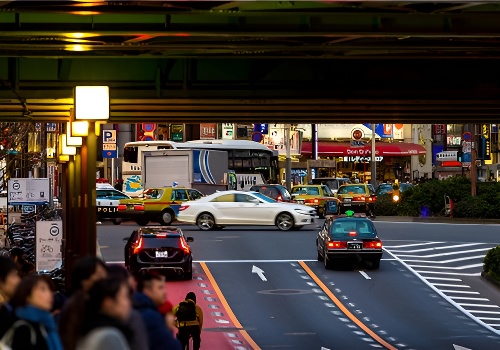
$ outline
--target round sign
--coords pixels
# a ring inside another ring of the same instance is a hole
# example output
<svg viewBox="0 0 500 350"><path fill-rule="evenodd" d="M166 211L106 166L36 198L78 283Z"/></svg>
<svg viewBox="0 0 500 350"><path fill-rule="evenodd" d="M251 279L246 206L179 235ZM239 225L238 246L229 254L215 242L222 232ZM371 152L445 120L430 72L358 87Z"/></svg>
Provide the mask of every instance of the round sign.
<svg viewBox="0 0 500 350"><path fill-rule="evenodd" d="M20 183L16 182L14 183L13 184L13 189L15 190L19 190L20 188Z"/></svg>
<svg viewBox="0 0 500 350"><path fill-rule="evenodd" d="M146 123L142 124L142 130L145 132L153 132L156 128L156 124L152 123Z"/></svg>
<svg viewBox="0 0 500 350"><path fill-rule="evenodd" d="M253 132L252 135L252 140L256 142L261 142L263 138L263 136L261 132Z"/></svg>
<svg viewBox="0 0 500 350"><path fill-rule="evenodd" d="M59 235L59 227L57 226L51 226L49 231L51 236L55 236Z"/></svg>
<svg viewBox="0 0 500 350"><path fill-rule="evenodd" d="M359 139L363 138L364 134L362 130L360 129L354 129L352 132L352 139L355 140L361 140Z"/></svg>
<svg viewBox="0 0 500 350"><path fill-rule="evenodd" d="M471 141L472 139L472 134L469 132L464 132L462 135L462 139L465 141Z"/></svg>

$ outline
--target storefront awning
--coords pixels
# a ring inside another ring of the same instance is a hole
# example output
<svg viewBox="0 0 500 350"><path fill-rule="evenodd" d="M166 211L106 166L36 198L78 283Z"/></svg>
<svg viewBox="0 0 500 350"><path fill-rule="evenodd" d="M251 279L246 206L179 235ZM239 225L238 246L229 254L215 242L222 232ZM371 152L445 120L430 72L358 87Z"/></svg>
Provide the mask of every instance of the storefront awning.
<svg viewBox="0 0 500 350"><path fill-rule="evenodd" d="M462 163L458 161L444 161L441 163L441 167L462 167Z"/></svg>
<svg viewBox="0 0 500 350"><path fill-rule="evenodd" d="M347 142L320 141L318 144L318 156L332 156L336 157L351 156L369 156L371 153L371 144L368 143L363 146L352 146ZM376 142L376 155L379 156L396 157L401 156L424 155L426 154L426 149L421 145L410 143L401 143L403 142L394 143ZM312 147L311 142L302 142L302 152L300 153L307 155L312 153Z"/></svg>

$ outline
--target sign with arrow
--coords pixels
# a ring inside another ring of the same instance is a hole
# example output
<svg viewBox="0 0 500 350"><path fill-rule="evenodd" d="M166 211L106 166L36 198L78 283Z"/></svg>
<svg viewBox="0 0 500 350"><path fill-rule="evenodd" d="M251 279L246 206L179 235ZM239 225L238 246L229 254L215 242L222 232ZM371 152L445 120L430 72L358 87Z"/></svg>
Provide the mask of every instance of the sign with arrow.
<svg viewBox="0 0 500 350"><path fill-rule="evenodd" d="M258 267L254 265L253 265L252 269L252 273L256 273L261 279L263 281L267 281L267 279L264 275L264 271Z"/></svg>

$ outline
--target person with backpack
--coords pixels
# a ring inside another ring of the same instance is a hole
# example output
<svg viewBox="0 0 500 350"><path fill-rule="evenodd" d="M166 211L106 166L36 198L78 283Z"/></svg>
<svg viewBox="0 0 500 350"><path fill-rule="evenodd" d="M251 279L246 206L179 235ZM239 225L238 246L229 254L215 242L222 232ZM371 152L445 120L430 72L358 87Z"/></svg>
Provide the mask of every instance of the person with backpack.
<svg viewBox="0 0 500 350"><path fill-rule="evenodd" d="M201 342L201 332L203 324L203 311L196 303L196 296L194 292L189 292L186 296L185 300L181 302L174 308L173 313L175 315L178 329L178 338L181 342L183 349L185 349L188 344L190 336L193 340L193 350L199 350Z"/></svg>
<svg viewBox="0 0 500 350"><path fill-rule="evenodd" d="M14 311L10 301L20 281L20 277L15 262L8 257L0 256L0 339L4 335L7 330L11 327L15 320Z"/></svg>
<svg viewBox="0 0 500 350"><path fill-rule="evenodd" d="M11 303L15 311L16 320L2 338L1 345L10 347L13 350L63 350L55 322L50 312L52 307L55 288L50 278L45 275L31 275L24 278L19 284L11 300Z"/></svg>

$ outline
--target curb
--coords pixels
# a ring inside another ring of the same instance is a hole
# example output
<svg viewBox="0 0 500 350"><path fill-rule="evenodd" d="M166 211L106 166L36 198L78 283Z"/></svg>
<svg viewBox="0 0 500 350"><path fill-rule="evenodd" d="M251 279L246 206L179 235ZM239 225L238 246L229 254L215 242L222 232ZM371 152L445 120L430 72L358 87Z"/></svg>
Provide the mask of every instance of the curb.
<svg viewBox="0 0 500 350"><path fill-rule="evenodd" d="M500 288L500 281L497 280L493 278L487 274L483 271L481 273L481 277L483 278L497 287Z"/></svg>
<svg viewBox="0 0 500 350"><path fill-rule="evenodd" d="M460 218L438 217L426 217L428 218L420 217L396 216L377 216L374 221L402 222L413 222L436 223L464 224L500 224L500 219L476 219Z"/></svg>

